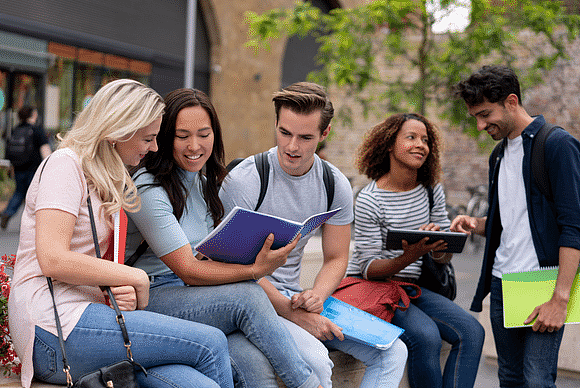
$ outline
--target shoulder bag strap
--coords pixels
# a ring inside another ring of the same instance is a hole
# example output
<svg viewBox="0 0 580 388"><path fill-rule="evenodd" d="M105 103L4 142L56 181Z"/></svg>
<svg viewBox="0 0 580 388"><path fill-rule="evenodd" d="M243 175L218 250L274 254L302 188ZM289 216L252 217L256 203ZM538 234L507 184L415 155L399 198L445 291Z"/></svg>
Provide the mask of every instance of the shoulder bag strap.
<svg viewBox="0 0 580 388"><path fill-rule="evenodd" d="M63 361L63 371L65 372L67 380L67 386L72 388L72 378L70 374L70 367L67 360L66 353L61 325L55 299L52 280L50 277L47 277L47 281L53 302L53 307L59 341L61 349ZM127 358L135 365L139 366L146 375L147 371L139 364L134 361L131 348L131 344L126 327L124 317L119 307L109 286L107 286L102 288L107 291L111 304L115 310L116 314L116 319L121 329L124 341L124 345L127 351ZM93 211L90 197L90 193L88 193L87 201L91 226L95 248L96 257L99 258L101 257L96 230Z"/></svg>
<svg viewBox="0 0 580 388"><path fill-rule="evenodd" d="M124 264L129 266L133 266L136 261L143 255L148 248L149 246L146 240L143 240L134 253L128 258L124 261Z"/></svg>

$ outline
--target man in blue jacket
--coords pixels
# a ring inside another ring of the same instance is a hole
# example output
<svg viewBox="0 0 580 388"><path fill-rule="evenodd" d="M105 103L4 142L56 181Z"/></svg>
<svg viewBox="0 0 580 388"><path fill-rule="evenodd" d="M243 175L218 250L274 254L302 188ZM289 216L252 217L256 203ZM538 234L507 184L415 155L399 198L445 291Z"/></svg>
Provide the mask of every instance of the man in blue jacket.
<svg viewBox="0 0 580 388"><path fill-rule="evenodd" d="M456 86L456 92L465 102L469 112L477 121L478 130L485 130L495 140L501 140L502 144L496 158L489 157L489 208L487 217L477 218L461 215L452 221L451 230L476 233L487 236L481 276L471 308L475 312L482 311L482 300L490 292L490 316L497 352L499 369L498 373L501 387L555 387L558 355L571 289L580 258L580 143L563 129L557 127L545 141L545 162L553 198L548 198L542 194L533 177L530 164L533 139L545 122L543 116L531 117L521 105L519 80L511 68L503 66L485 66ZM505 329L503 325L503 303L501 287L501 275L507 273L535 270L551 266L559 266L555 289L550 300L536 307L525 321L530 327Z"/></svg>

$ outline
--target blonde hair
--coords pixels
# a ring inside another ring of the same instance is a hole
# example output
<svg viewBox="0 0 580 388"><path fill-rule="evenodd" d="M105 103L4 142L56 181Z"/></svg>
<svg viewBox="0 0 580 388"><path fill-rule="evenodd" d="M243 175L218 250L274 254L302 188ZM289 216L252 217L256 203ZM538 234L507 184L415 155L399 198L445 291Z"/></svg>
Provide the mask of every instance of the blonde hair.
<svg viewBox="0 0 580 388"><path fill-rule="evenodd" d="M112 214L120 210L135 211L139 210L140 204L136 188L120 156L114 149L111 143L126 140L134 135L136 131L150 124L162 116L165 105L157 92L139 82L128 79L120 79L109 83L99 89L87 105L77 116L72 127L61 139L60 148L68 147L74 150L80 158L82 168L89 186L96 191L103 203L104 218L110 222Z"/></svg>

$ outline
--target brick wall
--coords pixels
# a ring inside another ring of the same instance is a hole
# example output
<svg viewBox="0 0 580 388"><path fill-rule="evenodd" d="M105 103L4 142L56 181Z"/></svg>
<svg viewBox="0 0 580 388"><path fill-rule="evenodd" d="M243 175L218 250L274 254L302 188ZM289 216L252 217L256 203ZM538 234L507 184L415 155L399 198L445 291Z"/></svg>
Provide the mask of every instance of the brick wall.
<svg viewBox="0 0 580 388"><path fill-rule="evenodd" d="M280 88L282 63L286 41L282 39L271 42L271 51L261 51L256 55L244 46L247 39L247 26L244 20L244 12L250 10L259 13L275 8L292 6L293 0L251 0L240 2L202 0L205 10L211 12L210 35L212 42L212 61L211 94L223 127L227 160L257 153L274 145L274 114L271 95ZM576 43L570 46L572 61L560 64L546 75L544 84L528 90L523 94L523 102L530 114L543 113L547 119L563 126L576 136L580 136L580 43ZM480 151L476 141L437 118L436 112L432 111L427 116L441 128L445 144L443 156L443 179L449 202L453 204L466 204L468 199L467 187L487 183L487 162L489 151ZM376 117L365 119L355 108L352 124L346 125L337 120L333 121L333 136L327 147L328 159L342 170L355 187L367 183L366 178L358 174L354 166L354 155L365 131L381 120ZM330 93L336 108L344 105L356 106L341 90L330 89ZM345 0L340 2L343 7L351 7L368 2L368 0ZM530 62L529 53L534 51L521 51L520 66L527 66ZM543 50L543 42L535 42L539 50ZM399 64L398 68L407 72L408 68ZM527 40L534 41L534 37L525 36ZM386 68L386 72L395 70Z"/></svg>

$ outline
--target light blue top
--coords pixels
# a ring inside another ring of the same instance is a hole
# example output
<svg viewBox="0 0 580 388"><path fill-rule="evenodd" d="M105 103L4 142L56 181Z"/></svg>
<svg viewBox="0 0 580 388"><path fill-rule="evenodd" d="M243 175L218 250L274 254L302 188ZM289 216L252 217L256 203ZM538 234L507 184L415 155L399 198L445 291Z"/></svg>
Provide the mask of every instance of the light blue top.
<svg viewBox="0 0 580 388"><path fill-rule="evenodd" d="M150 246L133 266L143 269L151 276L163 275L172 273L171 269L164 264L159 258L178 249L189 243L193 247L213 229L213 221L209 213L201 191L201 179L199 173L194 173L179 169L183 182L188 191L185 208L182 216L178 222L173 213L173 208L164 189L158 186L144 186L153 183L153 176L142 169L136 173L135 182L138 188L141 199L141 209L135 213L128 213L128 224L126 250L126 258L130 257L144 238Z"/></svg>

